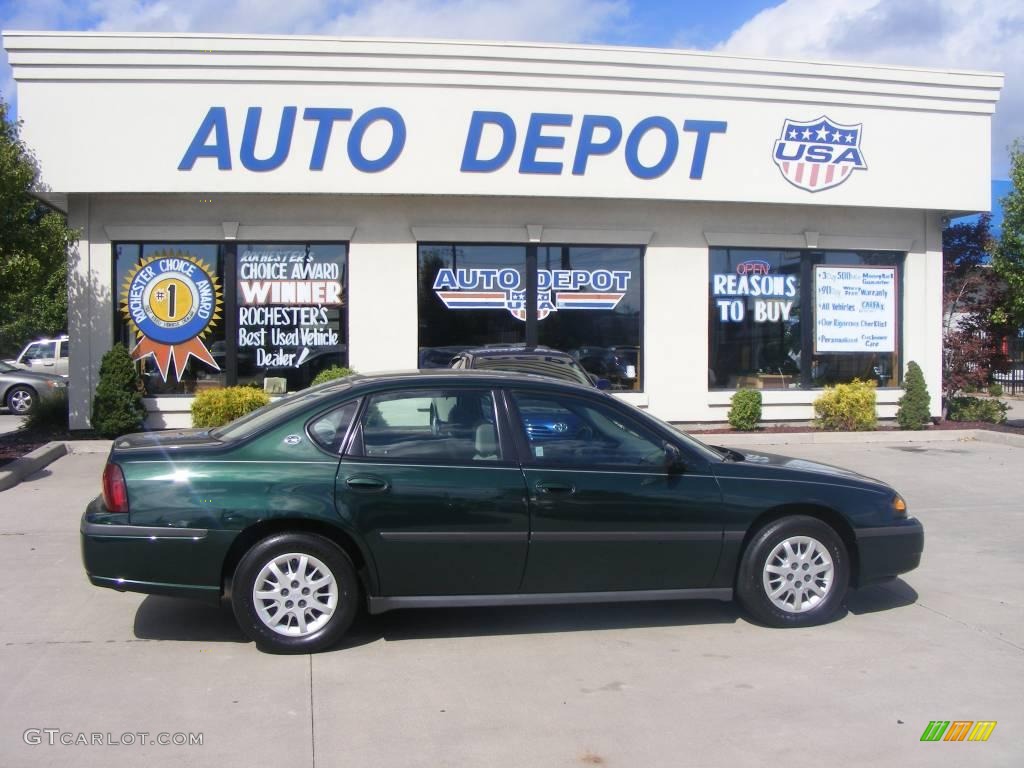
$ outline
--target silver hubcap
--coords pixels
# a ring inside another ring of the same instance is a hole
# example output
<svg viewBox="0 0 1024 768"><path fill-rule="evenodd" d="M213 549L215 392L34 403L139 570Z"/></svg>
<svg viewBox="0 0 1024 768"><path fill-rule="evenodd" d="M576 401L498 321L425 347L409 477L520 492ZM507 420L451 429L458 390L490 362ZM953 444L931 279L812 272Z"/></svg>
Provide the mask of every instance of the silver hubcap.
<svg viewBox="0 0 1024 768"><path fill-rule="evenodd" d="M30 410L32 406L32 394L24 390L17 390L10 395L10 406L11 410L17 413L24 413Z"/></svg>
<svg viewBox="0 0 1024 768"><path fill-rule="evenodd" d="M763 573L763 585L767 596L776 607L790 613L800 613L812 610L826 598L833 584L834 570L832 559L827 549L815 538L804 536L797 536L786 539L778 544L767 558Z"/></svg>
<svg viewBox="0 0 1024 768"><path fill-rule="evenodd" d="M299 553L290 553L276 557L264 566L257 577L253 589L253 602L258 615L265 625L278 634L294 637L306 636L319 630L328 623L337 608L339 595L338 586L334 576L324 563L311 555Z"/></svg>

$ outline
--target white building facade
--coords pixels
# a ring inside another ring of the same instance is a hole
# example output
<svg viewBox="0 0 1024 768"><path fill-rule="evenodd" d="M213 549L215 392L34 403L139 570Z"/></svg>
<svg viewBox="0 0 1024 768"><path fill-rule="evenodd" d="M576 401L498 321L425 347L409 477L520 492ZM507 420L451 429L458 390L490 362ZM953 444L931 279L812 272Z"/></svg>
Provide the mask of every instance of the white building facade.
<svg viewBox="0 0 1024 768"><path fill-rule="evenodd" d="M739 387L762 390L766 419L807 419L823 386L859 378L877 382L880 416L893 416L907 362L919 362L940 414L942 278L941 237L944 216L990 209L990 122L1003 80L998 74L751 59L676 51L549 45L281 37L5 32L26 142L37 154L48 201L65 211L81 235L69 267L72 428L86 428L101 357L115 343L125 343L144 364L151 426L188 426L191 399L202 388L283 378L295 390L329 364L367 372L443 365L459 348L535 343L568 351L622 398L671 421L724 420L731 396Z"/></svg>

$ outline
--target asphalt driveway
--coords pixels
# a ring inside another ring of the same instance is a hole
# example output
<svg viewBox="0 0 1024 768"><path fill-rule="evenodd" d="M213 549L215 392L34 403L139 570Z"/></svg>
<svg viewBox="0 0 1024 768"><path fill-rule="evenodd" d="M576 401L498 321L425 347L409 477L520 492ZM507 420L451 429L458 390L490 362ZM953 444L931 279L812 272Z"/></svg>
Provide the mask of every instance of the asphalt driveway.
<svg viewBox="0 0 1024 768"><path fill-rule="evenodd" d="M103 455L69 455L17 487L0 494L0 554L6 567L0 583L0 766L357 766L608 766L1021 765L1024 759L1024 449L971 441L954 443L784 446L779 452L841 464L896 484L927 528L923 565L900 581L853 594L846 617L827 626L804 630L773 630L752 625L731 606L711 602L597 606L405 611L359 619L345 647L313 657L264 656L242 638L228 613L201 605L92 588L81 571L77 526L83 505L97 492ZM998 720L987 743L923 743L919 739L929 720ZM163 734L202 734L202 746L149 744ZM110 744L60 744L97 733Z"/></svg>

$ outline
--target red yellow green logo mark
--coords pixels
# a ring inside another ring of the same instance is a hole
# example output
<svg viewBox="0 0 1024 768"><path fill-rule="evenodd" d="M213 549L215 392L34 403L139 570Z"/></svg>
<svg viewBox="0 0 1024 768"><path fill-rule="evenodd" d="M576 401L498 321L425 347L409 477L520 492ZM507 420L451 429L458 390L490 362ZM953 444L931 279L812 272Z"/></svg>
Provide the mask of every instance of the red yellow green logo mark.
<svg viewBox="0 0 1024 768"><path fill-rule="evenodd" d="M997 721L930 721L919 741L987 741L995 728Z"/></svg>

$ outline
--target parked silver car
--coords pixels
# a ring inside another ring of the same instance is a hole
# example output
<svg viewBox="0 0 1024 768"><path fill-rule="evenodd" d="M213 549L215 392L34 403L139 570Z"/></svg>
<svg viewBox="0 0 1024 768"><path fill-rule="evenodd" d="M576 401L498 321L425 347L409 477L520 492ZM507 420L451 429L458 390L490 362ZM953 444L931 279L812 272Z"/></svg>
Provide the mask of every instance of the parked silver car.
<svg viewBox="0 0 1024 768"><path fill-rule="evenodd" d="M5 362L0 362L0 402L7 407L12 414L25 415L31 412L42 398L50 396L66 389L68 380L58 375L38 372L17 368Z"/></svg>

